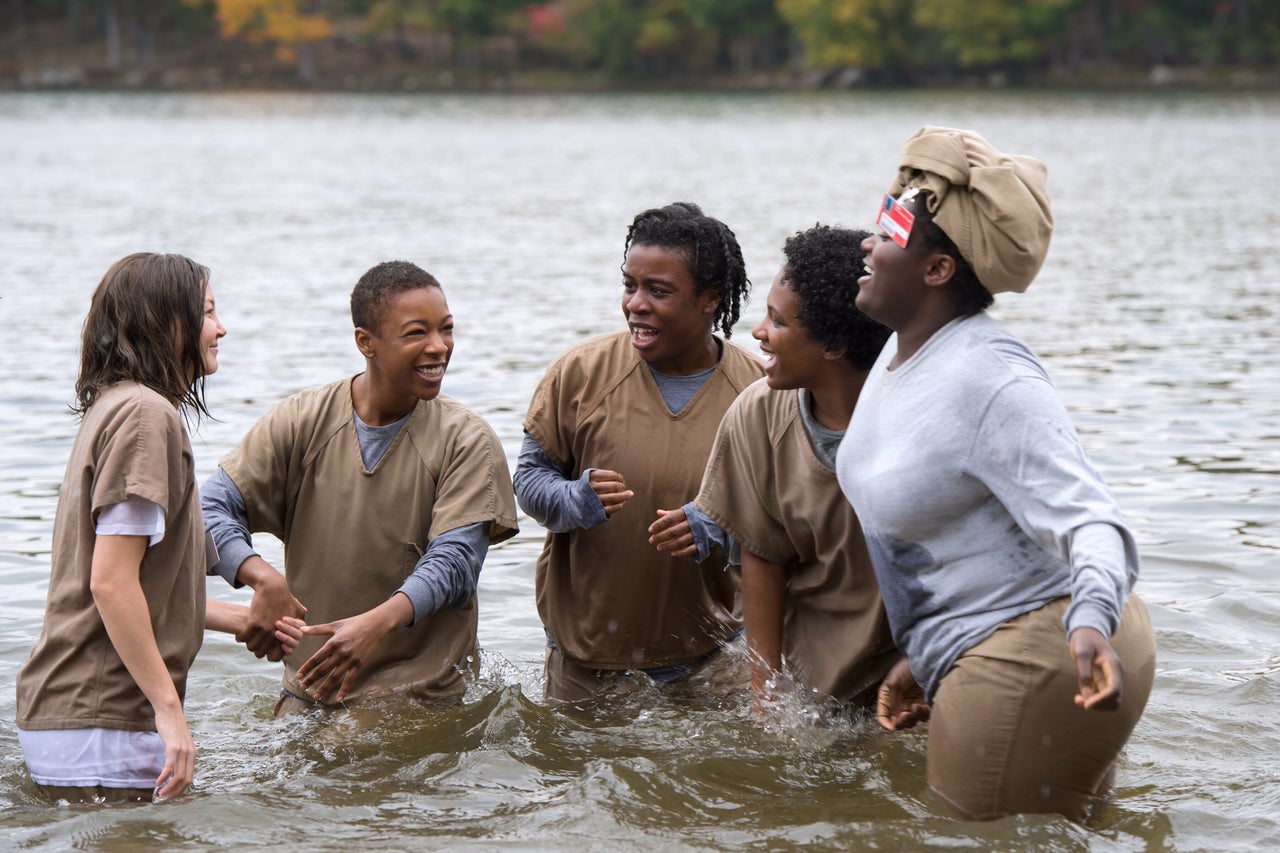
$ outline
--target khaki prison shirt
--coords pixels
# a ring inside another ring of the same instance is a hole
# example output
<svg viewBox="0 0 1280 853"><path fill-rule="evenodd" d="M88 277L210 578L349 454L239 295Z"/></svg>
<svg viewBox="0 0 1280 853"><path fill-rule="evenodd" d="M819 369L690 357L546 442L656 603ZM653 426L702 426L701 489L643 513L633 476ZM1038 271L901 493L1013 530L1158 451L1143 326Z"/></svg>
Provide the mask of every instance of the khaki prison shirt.
<svg viewBox="0 0 1280 853"><path fill-rule="evenodd" d="M738 541L742 548L769 562L789 564L783 638L784 662L796 678L810 688L846 701L857 698L877 685L896 657L878 586L857 517L841 491L836 474L816 457L802 419L797 394L796 390L774 391L761 379L743 392L723 418L696 502L697 506Z"/></svg>
<svg viewBox="0 0 1280 853"><path fill-rule="evenodd" d="M505 453L486 420L445 395L419 402L374 469L365 470L355 429L350 377L291 396L262 417L220 465L243 495L251 531L274 534L285 546L285 573L292 593L308 608L307 621L315 625L363 613L385 602L412 572L433 537L473 523L487 523L492 544L516 534L515 504ZM460 697L465 690L464 674L477 671L477 608L474 596L464 608L440 610L410 627L388 633L363 668L345 704L388 691L409 697L432 700ZM299 696L306 695L295 678L296 669L324 644L326 637L304 637L298 648L285 658L284 687Z"/></svg>
<svg viewBox="0 0 1280 853"><path fill-rule="evenodd" d="M154 710L114 649L89 588L95 539L95 521L99 510L133 496L153 502L164 510L166 524L163 539L145 550L138 577L148 608L137 617L149 619L157 645L180 698L184 697L188 671L202 643L205 612L205 542L191 447L178 409L158 393L140 384L126 382L107 387L88 409L77 433L59 494L53 533L50 577L44 625L36 645L17 679L17 724L27 730L90 728L155 731Z"/></svg>
<svg viewBox="0 0 1280 853"><path fill-rule="evenodd" d="M636 495L613 517L592 529L548 534L536 568L537 611L562 653L581 664L602 669L653 668L692 661L714 650L741 627L736 605L740 578L718 555L696 565L691 558L673 558L649 545L647 527L657 518L656 509L677 509L696 495L718 423L732 400L764 371L758 360L729 342L722 342L722 356L713 373L679 414L671 414L648 367L632 347L628 330L587 340L559 357L549 368L532 399L523 428L572 479L589 467L619 471Z"/></svg>

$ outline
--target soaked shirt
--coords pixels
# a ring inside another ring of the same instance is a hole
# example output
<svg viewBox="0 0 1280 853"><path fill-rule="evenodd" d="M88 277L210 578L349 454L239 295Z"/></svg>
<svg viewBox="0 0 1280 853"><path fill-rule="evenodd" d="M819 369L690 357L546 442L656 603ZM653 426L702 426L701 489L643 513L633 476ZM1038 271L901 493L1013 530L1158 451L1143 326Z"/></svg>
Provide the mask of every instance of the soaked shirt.
<svg viewBox="0 0 1280 853"><path fill-rule="evenodd" d="M136 496L161 506L167 523L164 537L144 552L138 578L148 609L138 617L150 620L160 655L180 697L184 697L188 672L204 637L206 552L190 443L178 410L155 391L135 383L124 382L107 387L84 415L74 443L60 491L54 526L46 617L41 636L17 678L17 724L27 730L103 728L131 731L155 731L154 710L120 657L108 635L89 586L96 534L95 519L103 509Z"/></svg>
<svg viewBox="0 0 1280 853"><path fill-rule="evenodd" d="M156 732L89 727L76 729L18 730L18 738L31 778L39 784L61 787L149 788L153 786L164 765L165 757L164 744ZM149 546L154 546L163 539L165 524L163 507L142 497L130 496L123 501L104 507L98 514L94 529L97 535L147 536Z"/></svg>
<svg viewBox="0 0 1280 853"><path fill-rule="evenodd" d="M587 468L575 479L568 479L568 473L556 465L532 437L525 434L513 479L518 501L522 509L548 531L558 533L580 528L589 529L608 520L602 502L591 486L588 476L595 468ZM716 547L734 566L739 563L736 543L691 501L682 506L697 549L694 561L700 564ZM701 373L680 377L670 376L649 368L669 411L679 414L715 371L714 367ZM833 461L835 444L831 449Z"/></svg>

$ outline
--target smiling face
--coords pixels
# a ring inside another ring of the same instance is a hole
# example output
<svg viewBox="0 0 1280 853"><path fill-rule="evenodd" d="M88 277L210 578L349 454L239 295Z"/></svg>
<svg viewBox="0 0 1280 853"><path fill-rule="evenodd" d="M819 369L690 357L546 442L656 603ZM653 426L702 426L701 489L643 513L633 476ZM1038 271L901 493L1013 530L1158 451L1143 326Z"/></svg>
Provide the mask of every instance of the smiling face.
<svg viewBox="0 0 1280 853"><path fill-rule="evenodd" d="M624 290L621 306L632 336L632 344L642 358L657 371L670 375L689 375L709 368L716 363L718 351L711 333L712 322L719 303L719 292L710 289L698 294L687 260L681 252L651 245L631 244L622 269Z"/></svg>
<svg viewBox="0 0 1280 853"><path fill-rule="evenodd" d="M412 409L417 400L432 400L440 393L443 377L453 350L453 321L443 291L438 287L426 286L402 292L388 298L376 331L357 327L355 334L357 345L368 362L366 374L377 411L401 415Z"/></svg>
<svg viewBox="0 0 1280 853"><path fill-rule="evenodd" d="M798 314L802 306L799 297L787 284L782 270L777 274L768 293L766 315L752 330L751 334L760 343L760 347L767 357L765 367L767 384L775 390L813 387L829 361L827 353L799 322Z"/></svg>
<svg viewBox="0 0 1280 853"><path fill-rule="evenodd" d="M207 286L205 292L204 316L200 337L200 350L203 367L203 375L207 376L216 372L218 368L218 341L226 335L226 331L217 316L214 295L211 286Z"/></svg>
<svg viewBox="0 0 1280 853"><path fill-rule="evenodd" d="M901 247L882 232L865 239L862 244L867 275L859 279L859 289L856 304L865 314L894 330L900 330L911 322L921 305L929 289L925 282L930 253L923 245L921 229L915 228L912 232L906 248Z"/></svg>

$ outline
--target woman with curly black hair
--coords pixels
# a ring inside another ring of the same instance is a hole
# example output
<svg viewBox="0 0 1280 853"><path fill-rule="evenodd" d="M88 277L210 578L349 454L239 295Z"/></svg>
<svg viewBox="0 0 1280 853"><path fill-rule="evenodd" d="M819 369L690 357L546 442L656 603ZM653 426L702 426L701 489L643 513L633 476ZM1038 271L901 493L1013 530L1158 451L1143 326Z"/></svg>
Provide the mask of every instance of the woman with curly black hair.
<svg viewBox="0 0 1280 853"><path fill-rule="evenodd" d="M881 680L898 658L857 518L842 494L834 470L835 454L867 374L890 331L864 315L856 306L857 280L864 272L861 242L868 233L817 225L786 240L785 260L769 291L765 316L752 332L768 359L765 379L750 386L734 403L722 420L695 506L730 535L740 546L746 638L750 651L751 685L758 713L766 713L783 668L797 684L815 693L868 707ZM654 539L670 544L670 532L662 531ZM676 546L692 547L688 534Z"/></svg>
<svg viewBox="0 0 1280 853"><path fill-rule="evenodd" d="M727 338L750 289L738 242L729 228L687 202L641 212L630 225L625 245L621 305L628 329L583 342L555 360L538 386L524 423L525 439L513 484L522 508L549 532L536 571L536 601L548 638L545 697L558 701L586 700L626 675L641 671L657 683L681 681L694 672L712 670L722 646L741 630L733 609L740 582L722 560L669 559L647 547L647 527L661 507L680 506L696 493L718 422L734 398L763 372L757 359L713 333L719 329Z"/></svg>

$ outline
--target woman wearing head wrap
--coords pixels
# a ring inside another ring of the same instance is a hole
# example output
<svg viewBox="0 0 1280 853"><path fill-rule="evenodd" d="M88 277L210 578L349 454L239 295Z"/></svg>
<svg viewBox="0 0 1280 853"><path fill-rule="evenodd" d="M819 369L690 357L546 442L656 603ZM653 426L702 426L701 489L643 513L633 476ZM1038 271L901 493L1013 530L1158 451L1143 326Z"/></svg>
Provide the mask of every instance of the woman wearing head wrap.
<svg viewBox="0 0 1280 853"><path fill-rule="evenodd" d="M897 178L885 198L877 221L884 234L866 241L868 276L861 279L857 307L894 330L865 385L836 462L841 486L861 519L895 639L907 657L882 684L876 714L890 731L930 718L928 776L931 787L971 818L986 819L1017 812L1056 812L1082 817L1145 707L1154 675L1154 639L1142 601L1130 592L1139 571L1136 545L1112 497L1085 455L1069 418L1037 356L985 313L994 293L1025 290L1043 263L1052 229L1043 162L1003 154L974 132L926 126L905 143Z"/></svg>

